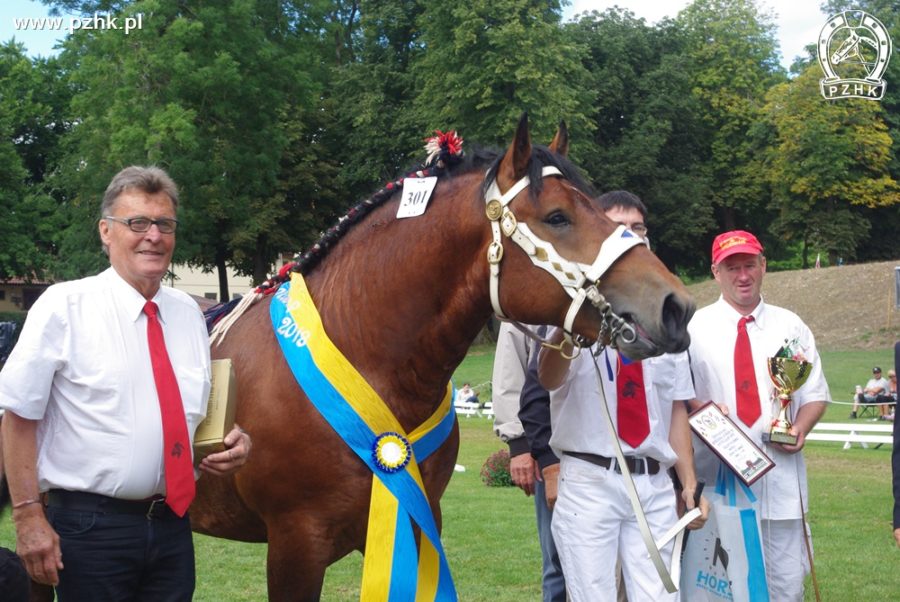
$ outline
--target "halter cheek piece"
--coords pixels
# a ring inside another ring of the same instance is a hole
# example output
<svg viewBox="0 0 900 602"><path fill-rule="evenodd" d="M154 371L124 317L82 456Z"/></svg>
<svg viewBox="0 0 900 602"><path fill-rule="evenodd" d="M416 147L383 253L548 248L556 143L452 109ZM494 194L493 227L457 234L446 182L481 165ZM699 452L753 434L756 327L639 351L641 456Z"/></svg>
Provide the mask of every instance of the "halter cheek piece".
<svg viewBox="0 0 900 602"><path fill-rule="evenodd" d="M490 268L490 297L495 314L501 319L506 319L499 302L499 286L500 266L504 253L502 234L519 245L530 258L534 265L543 269L555 277L572 300L565 317L563 328L566 341L579 348L591 344L583 337L572 334L573 323L586 298L601 314L600 339L607 337L614 348L617 340L627 343L635 341L637 337L634 328L614 312L598 288L602 276L622 255L636 245L643 244L643 240L621 225L603 242L596 258L591 265L570 261L560 256L552 244L536 236L525 223L518 223L508 204L531 183L527 175L517 182L505 193L501 193L495 179L491 183L485 195L486 213L491 225L493 239L488 248L487 257ZM543 166L542 177L563 175L555 166Z"/></svg>

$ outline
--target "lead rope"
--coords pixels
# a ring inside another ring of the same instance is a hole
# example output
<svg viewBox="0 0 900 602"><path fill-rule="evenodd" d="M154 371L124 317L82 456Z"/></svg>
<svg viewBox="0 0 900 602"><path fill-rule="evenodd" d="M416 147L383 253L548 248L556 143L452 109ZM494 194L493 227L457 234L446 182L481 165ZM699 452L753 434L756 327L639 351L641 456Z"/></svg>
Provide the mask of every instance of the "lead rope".
<svg viewBox="0 0 900 602"><path fill-rule="evenodd" d="M798 496L799 494L802 525L803 529L805 547L810 567L811 578L817 602L821 602L820 592L815 570L811 540L811 535L807 523L806 513L803 508L804 502L798 469L797 474Z"/></svg>
<svg viewBox="0 0 900 602"><path fill-rule="evenodd" d="M616 430L611 417L601 373L597 361L597 355L592 354L593 364L602 398L603 411L610 436L614 443L614 449L617 462L623 476L632 507L636 517L640 532L649 556L667 592L673 593L679 590L676 584L680 582L681 566L681 551L685 527L702 513L697 507L687 513L657 541L654 540L634 483L623 454ZM659 550L675 537L675 541L669 570L667 569Z"/></svg>

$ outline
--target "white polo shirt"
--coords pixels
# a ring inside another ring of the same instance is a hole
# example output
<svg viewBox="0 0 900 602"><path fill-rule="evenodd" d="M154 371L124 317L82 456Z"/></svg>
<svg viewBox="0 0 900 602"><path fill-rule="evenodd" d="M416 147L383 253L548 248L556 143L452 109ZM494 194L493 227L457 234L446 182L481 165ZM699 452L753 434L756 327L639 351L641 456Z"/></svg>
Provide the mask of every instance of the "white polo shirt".
<svg viewBox="0 0 900 602"><path fill-rule="evenodd" d="M595 359L599 368L609 410L615 426L617 414L616 374L617 370L617 352L608 348L603 349L596 358L592 357L592 350L596 351L596 347L585 349L571 362L568 374L560 388L550 391L552 436L549 444L558 456L566 451L596 454L611 458L615 456L614 445L600 404L605 403L600 391L594 365ZM655 458L666 467L673 465L677 458L669 443L673 400L688 400L695 397L686 353L664 355L642 361L650 430L650 434L636 449L620 439L620 444L625 455Z"/></svg>
<svg viewBox="0 0 900 602"><path fill-rule="evenodd" d="M767 358L774 356L786 340L797 340L807 360L812 361L812 370L805 384L794 394L789 416L794 416L801 406L814 401L830 401L830 395L812 332L798 316L789 310L760 302L752 313L754 321L747 324L762 414L750 428L737 418L734 370L734 350L740 314L720 297L718 301L697 311L689 324L688 330L691 336L690 356L697 397L702 402L711 401L727 404L732 420L773 459L777 466L751 486L761 503L761 518L766 519L796 519L801 517L798 496L798 479L802 490L805 511L808 498L805 464L801 453L789 454L763 444L762 438L781 406L774 398L774 386L768 374ZM708 484L714 483L719 463L718 459L695 435L694 440L695 463L698 477Z"/></svg>
<svg viewBox="0 0 900 602"><path fill-rule="evenodd" d="M163 440L159 404L151 366L146 331L147 319L142 310L146 300L111 268L98 275L49 287L30 310L18 342L0 374L0 406L24 418L41 421L37 430L39 488L43 491L54 488L90 492L126 499L141 499L165 492L163 473ZM210 385L209 345L203 317L196 303L184 292L162 286L153 300L158 306L167 349L177 379L191 437L204 417Z"/></svg>

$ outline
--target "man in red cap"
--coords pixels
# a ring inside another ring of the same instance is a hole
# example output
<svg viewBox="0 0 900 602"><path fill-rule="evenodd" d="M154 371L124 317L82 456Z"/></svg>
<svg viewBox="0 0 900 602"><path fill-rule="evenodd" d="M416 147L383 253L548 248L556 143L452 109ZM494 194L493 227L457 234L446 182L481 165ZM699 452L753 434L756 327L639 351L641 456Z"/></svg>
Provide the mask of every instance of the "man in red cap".
<svg viewBox="0 0 900 602"><path fill-rule="evenodd" d="M775 461L775 468L753 484L752 489L760 503L761 527L770 599L784 602L803 601L803 577L809 570L803 523L808 499L805 464L801 452L806 436L823 414L830 397L812 332L797 315L788 310L764 303L760 290L767 265L762 246L753 234L739 229L718 235L712 245L712 273L720 288L721 296L716 302L697 311L689 325L691 340L690 354L697 398L691 403L694 410L709 401L715 402L759 446ZM796 445L778 444L764 439L780 407L773 394L774 387L768 374L767 358L775 356L784 345L793 356L801 355L812 364L810 377L793 395L789 416L793 422L792 433L798 437ZM698 477L710 484L714 482L721 461L695 438L695 459Z"/></svg>

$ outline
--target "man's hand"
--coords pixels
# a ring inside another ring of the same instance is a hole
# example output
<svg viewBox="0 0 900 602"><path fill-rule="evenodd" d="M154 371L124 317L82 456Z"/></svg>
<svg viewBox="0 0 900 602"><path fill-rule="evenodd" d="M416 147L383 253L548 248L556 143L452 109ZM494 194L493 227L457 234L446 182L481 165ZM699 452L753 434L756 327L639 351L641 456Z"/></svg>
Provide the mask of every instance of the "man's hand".
<svg viewBox="0 0 900 602"><path fill-rule="evenodd" d="M797 442L795 445L791 445L780 443L771 442L770 444L774 447L790 454L796 453L803 449L805 442L805 434L794 426L792 426L790 430L790 434L797 436Z"/></svg>
<svg viewBox="0 0 900 602"><path fill-rule="evenodd" d="M552 510L557 499L558 493L559 462L545 467L542 471L543 480L545 485L545 496L547 505L550 510Z"/></svg>
<svg viewBox="0 0 900 602"><path fill-rule="evenodd" d="M900 527L898 527L893 532L896 545L900 548Z"/></svg>
<svg viewBox="0 0 900 602"><path fill-rule="evenodd" d="M252 445L251 437L236 425L223 441L227 449L221 452L211 454L203 459L199 466L200 470L218 476L224 476L234 472L246 463L249 456Z"/></svg>
<svg viewBox="0 0 900 602"><path fill-rule="evenodd" d="M528 496L533 495L535 490L535 481L536 463L529 452L510 457L510 473L513 483L523 491Z"/></svg>
<svg viewBox="0 0 900 602"><path fill-rule="evenodd" d="M695 506L694 499L695 493L695 489L684 489L677 501L677 514L680 518L688 511L692 510ZM689 523L686 528L692 530L701 529L706 522L709 514L709 501L701 494L699 504L701 515Z"/></svg>
<svg viewBox="0 0 900 602"><path fill-rule="evenodd" d="M22 559L29 575L37 583L54 586L58 585L59 580L58 571L63 569L62 557L58 536L48 522L40 505L35 505L13 511L16 533L16 552Z"/></svg>

